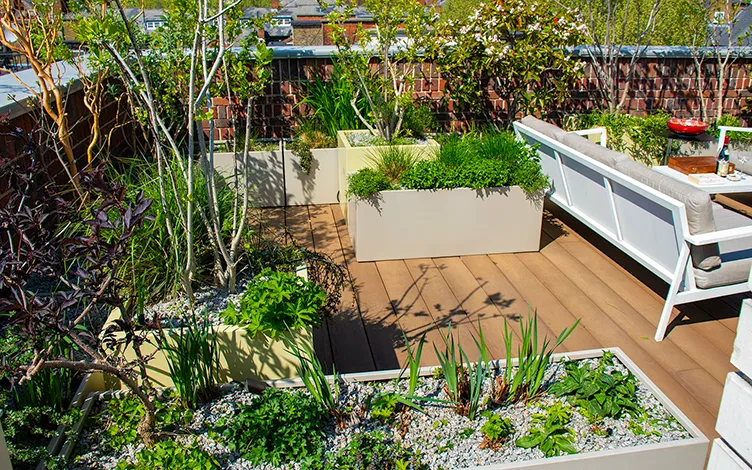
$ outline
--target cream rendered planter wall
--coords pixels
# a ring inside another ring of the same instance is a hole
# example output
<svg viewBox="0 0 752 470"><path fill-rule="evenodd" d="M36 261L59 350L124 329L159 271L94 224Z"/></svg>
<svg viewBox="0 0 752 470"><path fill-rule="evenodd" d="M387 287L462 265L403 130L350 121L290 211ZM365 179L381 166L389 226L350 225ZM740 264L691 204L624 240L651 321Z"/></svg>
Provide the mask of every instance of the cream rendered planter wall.
<svg viewBox="0 0 752 470"><path fill-rule="evenodd" d="M251 336L244 327L228 325L214 325L212 328L217 337L217 344L219 351L218 383L226 383L244 380L248 378L263 380L287 379L297 375L297 369L300 363L296 356L287 351L283 338L270 339L264 335ZM154 356L147 362L147 373L155 387L170 387L175 385L170 377L166 354L156 347L157 332L148 332L147 342L140 347L144 357ZM127 388L117 378L103 373L92 373L86 382L85 394L96 391ZM312 328L296 330L293 339L297 342L312 345ZM121 315L119 309L114 309L103 326L103 330ZM136 354L132 347L128 347L122 353L126 360L136 360ZM306 268L299 267L296 274L304 279L308 279ZM121 341L124 337L124 333L116 333L115 338ZM168 337L171 329L164 329Z"/></svg>
<svg viewBox="0 0 752 470"><path fill-rule="evenodd" d="M341 208L346 219L348 216L348 208L346 195L348 186L348 179L349 175L363 168L371 166L370 159L377 154L379 147L375 146L355 147L351 145L347 136L350 134L368 132L363 130L345 130L338 131L337 138L339 150L339 199ZM426 144L398 146L401 148L409 151L419 158L424 159L432 158L440 147L438 143L432 139L428 139Z"/></svg>
<svg viewBox="0 0 752 470"><path fill-rule="evenodd" d="M532 197L517 186L512 187L477 190L465 188L433 190L400 190L380 192L367 200L353 200L349 202L350 217L348 228L358 261L453 256L479 254L539 251L542 219L542 194Z"/></svg>
<svg viewBox="0 0 752 470"><path fill-rule="evenodd" d="M286 148L277 150L250 152L249 158L252 172L248 180L252 187L251 194L253 203L260 207L280 207L286 205L298 205L331 204L338 202L337 195L339 189L338 170L338 149L312 149L313 159L310 172L306 173L300 165L300 157ZM234 153L215 153L214 168L225 177L233 176L235 170ZM238 169L242 172L242 155L238 155L239 162ZM285 191L288 197L285 202Z"/></svg>

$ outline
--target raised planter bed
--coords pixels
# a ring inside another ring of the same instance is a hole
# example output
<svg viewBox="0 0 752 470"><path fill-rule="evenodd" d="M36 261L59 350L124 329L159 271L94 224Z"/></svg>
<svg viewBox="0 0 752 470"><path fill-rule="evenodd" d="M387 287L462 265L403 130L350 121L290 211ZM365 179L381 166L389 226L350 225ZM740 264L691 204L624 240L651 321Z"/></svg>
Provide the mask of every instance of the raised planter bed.
<svg viewBox="0 0 752 470"><path fill-rule="evenodd" d="M661 435L631 435L630 427L619 421L604 421L600 426L611 429L612 433L596 434L580 414L573 415L573 426L577 428L576 446L579 454L544 458L538 449L521 449L512 443L529 427L529 416L543 406L544 398L491 411L514 419L515 435L502 446L495 449L481 448L481 427L486 418L482 417L472 421L455 414L454 410L440 403L423 403L426 415L409 409L407 423L401 438L396 437L399 433L388 424L381 425L366 417L350 422L341 430L327 425L324 452L329 455L338 451L357 433L391 429L392 439L399 439L431 469L445 468L498 470L519 469L593 470L597 469L624 470L637 468L641 470L699 470L704 467L709 441L692 423L644 374L619 348L609 349L617 360L615 367L630 370L636 379L641 404L653 419L666 422L653 429ZM189 429L199 440L185 445L198 446L215 455L223 467L242 468L298 468L293 466L250 465L236 453L230 452L207 431L227 410L237 409L237 403L248 403L259 398L237 391L220 398L196 411ZM392 380L400 374L399 370L343 375L339 403L341 407L361 405L365 394L394 387ZM422 367L420 373L423 378L416 393L443 399L443 379L429 378L435 367ZM558 365L554 362L563 359L596 362L604 351L594 350L555 355L549 373L556 378ZM108 462L134 455L132 447L116 455L89 454L85 459L86 468L103 468L89 464L105 456ZM303 386L300 379L269 381L272 386L283 388ZM86 438L89 445L103 434L102 430L90 430ZM112 393L92 395L91 400L111 399ZM492 361L492 365L500 370L506 366L505 361ZM582 423L574 424L575 419Z"/></svg>
<svg viewBox="0 0 752 470"><path fill-rule="evenodd" d="M219 355L218 379L220 383L238 381L242 381L246 379L271 380L295 377L299 361L295 356L288 352L282 338L272 339L262 335L251 336L243 326L216 324L211 327L217 336ZM147 338L147 342L140 347L145 357L153 356L147 363L148 375L155 387L170 387L174 386L169 374L169 369L165 352L157 349L156 332L149 332ZM126 388L117 378L101 373L92 373L87 382L85 390L87 394L90 392ZM295 340L310 343L312 340L312 328L298 330L295 334ZM129 347L123 351L124 357L130 361L136 358L135 352ZM117 308L110 315L103 329L121 315ZM300 268L296 274L305 279L307 275L305 268ZM124 333L115 333L116 339L122 339ZM165 332L169 335L170 328L165 328Z"/></svg>
<svg viewBox="0 0 752 470"><path fill-rule="evenodd" d="M466 188L431 190L405 190L383 191L366 200L355 199L349 202L350 218L348 222L348 228L358 261L454 256L477 254L539 251L543 196L531 196L517 186L503 188L492 188L485 190L474 190Z"/></svg>
<svg viewBox="0 0 752 470"><path fill-rule="evenodd" d="M283 147L283 142L278 150L250 152L251 172L249 180L252 190L251 194L254 204L261 207L276 207L300 205L329 204L336 203L339 189L338 172L338 149L312 149L313 159L310 172L306 173L300 165L300 159L297 154ZM215 153L214 168L225 177L233 176L235 170L234 153Z"/></svg>
<svg viewBox="0 0 752 470"><path fill-rule="evenodd" d="M363 168L370 166L370 160L376 153L379 147L375 146L353 146L348 137L350 135L369 132L361 130L343 130L338 132L337 137L337 141L339 149L339 171L338 178L339 186L340 204L345 217L348 217L347 213L348 209L346 196L349 175ZM410 151L414 155L419 158L431 158L439 148L439 144L432 139L428 139L425 144L405 145L399 147Z"/></svg>

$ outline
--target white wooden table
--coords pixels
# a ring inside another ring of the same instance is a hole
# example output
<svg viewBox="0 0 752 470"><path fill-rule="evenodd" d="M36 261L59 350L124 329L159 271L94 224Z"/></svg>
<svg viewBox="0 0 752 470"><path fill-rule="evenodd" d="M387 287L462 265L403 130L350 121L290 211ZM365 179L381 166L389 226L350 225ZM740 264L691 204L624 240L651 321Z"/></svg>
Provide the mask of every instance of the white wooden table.
<svg viewBox="0 0 752 470"><path fill-rule="evenodd" d="M677 180L687 183L705 191L710 194L739 193L752 192L752 175L742 174L742 179L739 181L732 181L725 179L723 183L716 184L698 185L689 181L688 176L667 166L652 166L653 170Z"/></svg>

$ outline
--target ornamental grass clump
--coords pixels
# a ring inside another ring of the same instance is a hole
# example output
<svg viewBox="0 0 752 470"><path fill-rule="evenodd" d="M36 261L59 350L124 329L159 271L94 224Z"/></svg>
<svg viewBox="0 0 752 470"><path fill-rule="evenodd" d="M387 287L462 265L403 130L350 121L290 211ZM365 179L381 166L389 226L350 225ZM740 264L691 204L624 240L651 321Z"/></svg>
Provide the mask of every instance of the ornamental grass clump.
<svg viewBox="0 0 752 470"><path fill-rule="evenodd" d="M576 321L572 327L563 330L553 343L546 337L539 345L538 334L537 311L532 315L528 314L527 320L520 324L521 341L517 351L518 363L515 368L511 362L508 362L502 375L496 377L491 400L498 405L502 405L522 401L527 401L537 397L541 393L546 371L554 351L557 347L565 341L578 325L580 320ZM513 357L513 334L505 321L504 338L506 356L508 360Z"/></svg>

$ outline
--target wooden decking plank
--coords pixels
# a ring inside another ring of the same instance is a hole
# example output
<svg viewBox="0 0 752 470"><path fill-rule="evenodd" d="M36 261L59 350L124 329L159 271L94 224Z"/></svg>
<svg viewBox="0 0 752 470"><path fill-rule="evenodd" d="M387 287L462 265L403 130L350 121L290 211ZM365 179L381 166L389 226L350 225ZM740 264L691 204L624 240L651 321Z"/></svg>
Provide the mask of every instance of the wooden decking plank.
<svg viewBox="0 0 752 470"><path fill-rule="evenodd" d="M524 264L517 258L518 263L509 263L507 267L512 273L523 272L529 269L539 279L544 289L548 289L568 308L577 312L583 318L579 330L585 331L596 339L605 347L620 347L695 423L707 434L712 435L714 431L715 415L711 413L651 355L641 347L646 340L635 341L628 335L608 316L604 313L576 286L555 266L542 254L530 254ZM576 350L581 348L568 344L569 349ZM490 255L496 263L498 257L503 255ZM515 285L522 291L519 284L510 278ZM523 255L511 255L510 260Z"/></svg>
<svg viewBox="0 0 752 470"><path fill-rule="evenodd" d="M550 244L542 253L546 259L564 273L570 282L585 294L592 303L615 322L630 337L641 345L649 354L654 355L666 370L673 371L700 367L694 360L671 341L657 342L653 340L655 328L630 305L578 260L557 244ZM527 254L518 254L522 260Z"/></svg>
<svg viewBox="0 0 752 470"><path fill-rule="evenodd" d="M561 229L571 234L566 244L562 243L565 248L571 246L569 242L578 242L590 248L628 277L646 293L651 296L663 305L668 286L665 282L617 248L577 221L571 220L572 223L577 225L581 233L576 232L561 221ZM715 318L709 312L716 314L716 318L720 317L719 311L728 313L728 309L719 304L720 298L680 305L674 308L672 318L683 317L688 322L698 322ZM727 351L730 345L725 328L734 334L736 317L722 318L720 322L710 321L700 330L700 334L704 336L722 351ZM582 232L589 233L593 236L583 237ZM598 247L591 243L593 239L597 242ZM560 237L557 242L561 241Z"/></svg>
<svg viewBox="0 0 752 470"><path fill-rule="evenodd" d="M308 207L291 207L284 209L264 209L271 215L269 228L280 238L286 233L291 238L288 242L295 242L309 250L315 250L314 241L309 219ZM334 363L332 347L327 319L313 331L313 346L325 372L331 372ZM286 232L281 228L280 223L286 223Z"/></svg>
<svg viewBox="0 0 752 470"><path fill-rule="evenodd" d="M488 256L484 255L464 256L460 258L479 283L487 296L497 307L513 329L520 334L520 322L525 320L531 309L522 296L514 287ZM538 335L540 340L547 337L553 340L559 332L554 333L545 322L546 315L541 312L538 316ZM568 351L566 346L562 344L555 351L562 352Z"/></svg>
<svg viewBox="0 0 752 470"><path fill-rule="evenodd" d="M414 349L424 334L426 342L424 346L422 360L422 365L439 365L435 352L434 345L440 352L444 347L444 341L439 331L434 323L433 318L404 262L400 259L390 261L380 261L376 263L377 268L384 285L397 316L397 320L402 330L407 336Z"/></svg>
<svg viewBox="0 0 752 470"><path fill-rule="evenodd" d="M559 265L561 258L566 258L562 253L557 254L557 250L562 250L593 273L608 289L601 288L605 295L611 295L605 301L631 318L642 315L654 329L657 326L663 304L645 291L622 272L604 259L590 247L580 242L557 245L547 248L544 253L555 264ZM703 324L692 324L675 328L664 342L674 343L687 355L695 361L722 384L726 375L732 369L727 355L718 349L715 344L700 334ZM696 352L702 350L702 355ZM586 278L584 282L589 282Z"/></svg>
<svg viewBox="0 0 752 470"><path fill-rule="evenodd" d="M402 343L402 337L395 313L391 305L389 297L380 278L374 262L360 263L356 261L346 224L339 205L330 206L335 221L346 264L351 275L355 289L356 297L368 339L376 369L381 370L398 368L404 361L404 355L400 356L395 348Z"/></svg>
<svg viewBox="0 0 752 470"><path fill-rule="evenodd" d="M673 375L710 413L716 414L720 408L720 404L723 391L723 384L719 383L712 378L706 370L699 368L675 372Z"/></svg>
<svg viewBox="0 0 752 470"><path fill-rule="evenodd" d="M339 310L327 320L329 336L331 340L332 356L338 371L343 372L351 372L371 370L375 367L370 346L350 282L348 282L343 290ZM329 255L338 265L345 266L344 255L331 209L327 206L309 206L309 213L315 249L319 252Z"/></svg>
<svg viewBox="0 0 752 470"><path fill-rule="evenodd" d="M266 238L276 240L282 243L286 243L286 230L287 215L284 208L264 208L261 213L260 226L261 235Z"/></svg>
<svg viewBox="0 0 752 470"><path fill-rule="evenodd" d="M581 315L577 308L571 310L548 289L514 254L497 254L488 256L520 294L524 300L533 310L538 312L539 317L544 320L550 330L556 332L556 336L565 329L571 327ZM564 344L567 349L571 351L594 349L610 345L600 341L584 328L580 326L574 330ZM542 256L535 253L531 255Z"/></svg>
<svg viewBox="0 0 752 470"><path fill-rule="evenodd" d="M466 350L471 351L478 336L476 325L472 322L451 290L432 259L409 259L404 261L415 285L424 301L426 308L430 311L437 328L445 335L450 322L456 339ZM441 345L437 346L441 352Z"/></svg>
<svg viewBox="0 0 752 470"><path fill-rule="evenodd" d="M480 320L485 338L499 338L493 342L487 342L490 355L494 357L505 357L505 353L503 341L504 329L504 315L488 297L475 277L458 257L433 259L435 264L445 281L459 301L463 309L472 323L477 324ZM515 346L519 340L519 334L512 329L515 339Z"/></svg>

